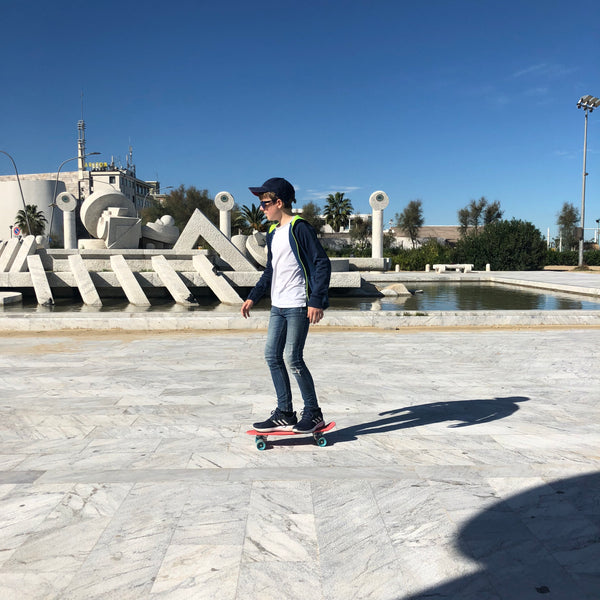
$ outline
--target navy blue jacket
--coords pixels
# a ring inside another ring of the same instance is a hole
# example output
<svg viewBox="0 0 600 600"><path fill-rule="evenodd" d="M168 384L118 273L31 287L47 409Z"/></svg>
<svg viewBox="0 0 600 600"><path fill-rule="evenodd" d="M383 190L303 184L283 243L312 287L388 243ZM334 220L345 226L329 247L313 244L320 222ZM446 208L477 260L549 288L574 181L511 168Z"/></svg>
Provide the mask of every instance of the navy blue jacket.
<svg viewBox="0 0 600 600"><path fill-rule="evenodd" d="M325 309L329 306L328 293L331 271L331 264L329 259L318 239L314 228L305 220L296 215L292 220L290 228L290 243L292 251L304 273L307 289L307 306L316 308ZM247 298L256 303L270 290L273 273L271 244L277 224L272 224L266 236L267 248L267 264L265 270L256 285L251 291Z"/></svg>

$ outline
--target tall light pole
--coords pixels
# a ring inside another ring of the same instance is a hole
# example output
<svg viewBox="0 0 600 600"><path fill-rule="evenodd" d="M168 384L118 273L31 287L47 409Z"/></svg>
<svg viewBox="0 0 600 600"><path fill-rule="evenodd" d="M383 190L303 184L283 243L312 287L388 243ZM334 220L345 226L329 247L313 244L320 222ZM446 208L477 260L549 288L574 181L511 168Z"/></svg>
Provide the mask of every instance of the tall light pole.
<svg viewBox="0 0 600 600"><path fill-rule="evenodd" d="M581 220L580 224L581 228L581 238L579 241L579 251L578 266L582 268L583 262L584 229L585 217L585 200L586 180L587 174L586 170L587 136L588 112L593 112L594 108L598 108L600 105L600 99L591 95L587 95L580 98L577 104L578 109L583 107L585 115L584 136L583 161L582 189Z"/></svg>
<svg viewBox="0 0 600 600"><path fill-rule="evenodd" d="M74 160L76 160L81 157L79 155L72 158L67 159L60 164L57 171L53 193L51 207L51 215L49 231L49 234L51 237L54 208L56 205L56 197L60 171L65 164ZM97 155L102 154L99 152L93 152L83 155L84 159L88 156Z"/></svg>
<svg viewBox="0 0 600 600"><path fill-rule="evenodd" d="M13 165L16 175L16 177L20 192L22 200L25 219L27 224L28 234L31 234L31 230L27 213L27 207L25 201L17 168L14 160L11 155L4 151L0 150L0 153L5 154L11 161Z"/></svg>

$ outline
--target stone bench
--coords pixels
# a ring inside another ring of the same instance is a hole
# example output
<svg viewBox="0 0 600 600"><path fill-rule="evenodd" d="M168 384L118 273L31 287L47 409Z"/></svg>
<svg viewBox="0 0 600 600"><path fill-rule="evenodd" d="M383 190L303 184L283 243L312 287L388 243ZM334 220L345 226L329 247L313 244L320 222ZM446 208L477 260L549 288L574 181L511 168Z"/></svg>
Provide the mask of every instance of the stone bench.
<svg viewBox="0 0 600 600"><path fill-rule="evenodd" d="M433 266L434 270L438 273L442 273L446 271L451 271L462 272L467 273L472 271L474 266L473 264L434 264Z"/></svg>

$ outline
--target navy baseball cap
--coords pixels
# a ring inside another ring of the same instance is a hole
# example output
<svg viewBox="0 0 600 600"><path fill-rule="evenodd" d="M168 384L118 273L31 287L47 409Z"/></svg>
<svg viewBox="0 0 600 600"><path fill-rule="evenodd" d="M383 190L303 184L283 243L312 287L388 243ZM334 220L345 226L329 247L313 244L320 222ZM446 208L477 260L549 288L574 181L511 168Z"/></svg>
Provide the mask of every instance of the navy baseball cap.
<svg viewBox="0 0 600 600"><path fill-rule="evenodd" d="M250 192L257 196L269 192L275 193L276 197L282 200L284 204L290 204L296 201L295 196L295 190L291 183L289 183L285 178L271 178L266 181L259 187L249 187Z"/></svg>

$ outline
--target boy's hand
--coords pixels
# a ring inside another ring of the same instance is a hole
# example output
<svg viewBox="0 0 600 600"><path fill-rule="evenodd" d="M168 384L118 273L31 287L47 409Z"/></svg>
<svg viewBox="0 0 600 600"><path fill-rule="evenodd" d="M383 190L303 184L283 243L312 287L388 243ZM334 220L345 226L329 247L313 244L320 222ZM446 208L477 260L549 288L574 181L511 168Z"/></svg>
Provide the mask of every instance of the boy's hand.
<svg viewBox="0 0 600 600"><path fill-rule="evenodd" d="M310 324L316 324L323 318L324 314L323 309L316 308L312 307L308 307L307 314Z"/></svg>
<svg viewBox="0 0 600 600"><path fill-rule="evenodd" d="M244 318L248 318L250 315L250 311L254 304L253 300L247 299L243 304L241 308L241 313Z"/></svg>

